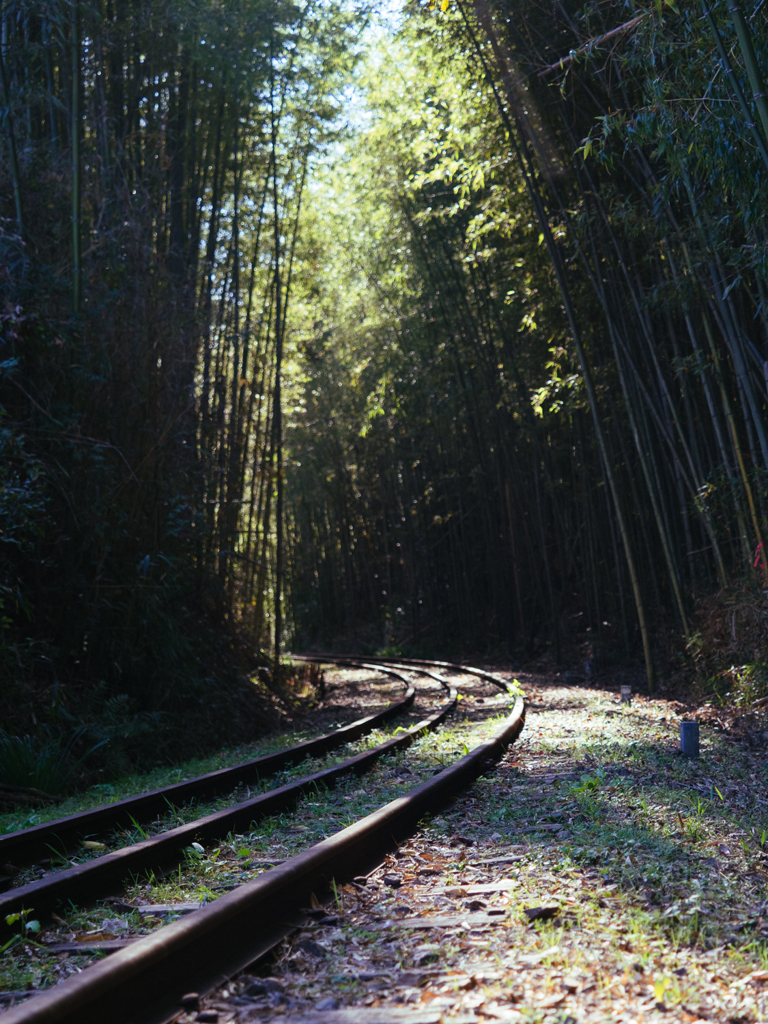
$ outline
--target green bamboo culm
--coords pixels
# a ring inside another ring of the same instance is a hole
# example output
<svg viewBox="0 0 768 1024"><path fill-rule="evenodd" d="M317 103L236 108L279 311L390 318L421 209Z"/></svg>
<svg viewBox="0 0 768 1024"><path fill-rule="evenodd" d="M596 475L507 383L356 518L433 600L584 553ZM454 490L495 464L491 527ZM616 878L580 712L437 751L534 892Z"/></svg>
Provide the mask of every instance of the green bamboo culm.
<svg viewBox="0 0 768 1024"><path fill-rule="evenodd" d="M279 688L281 680L281 647L283 635L282 592L284 552L283 511L284 496L282 398L283 326L281 259L277 151L277 125L275 104L274 81L272 81L270 118L271 132L271 152L273 191L274 264L275 268L274 285L275 331L275 376L273 406L273 421L276 485L275 528L274 636L274 679Z"/></svg>
<svg viewBox="0 0 768 1024"><path fill-rule="evenodd" d="M72 145L71 149L72 167L72 252L73 262L72 307L73 314L79 314L81 303L81 230L80 226L81 202L80 149L80 101L81 89L79 31L77 0L72 0L71 13L71 66L72 74L71 123Z"/></svg>
<svg viewBox="0 0 768 1024"><path fill-rule="evenodd" d="M768 147L757 125L754 120L747 101L736 74L730 62L725 44L719 31L711 11L707 5L703 4L703 12L709 26L716 45L721 66L733 93L742 111L764 164L768 167Z"/></svg>
<svg viewBox="0 0 768 1024"><path fill-rule="evenodd" d="M728 9L732 19L747 73L753 93L755 102L765 136L768 138L768 100L762 75L757 60L748 23L738 3L734 1Z"/></svg>
<svg viewBox="0 0 768 1024"><path fill-rule="evenodd" d="M650 635L637 565L619 488L613 469L613 463L598 406L597 395L583 344L576 311L572 301L564 263L552 231L538 182L534 177L532 160L524 155L526 135L521 129L516 115L515 97L510 94L510 78L506 65L506 58L499 45L487 0L473 0L478 22L489 40L506 90L511 116L505 108L497 91L493 90L499 112L508 130L510 143L513 147L548 250L585 386L605 476L612 499L616 522L621 536L635 603L643 650L649 694L655 692L655 673ZM547 174L548 184L555 191L553 176ZM515 138L520 138L524 146L518 146ZM474 44L478 50L476 37L471 33ZM513 127L513 117L517 132Z"/></svg>
<svg viewBox="0 0 768 1024"><path fill-rule="evenodd" d="M22 213L20 181L16 144L10 105L10 97L3 53L0 45L0 82L2 86L5 111L4 119L8 143L11 175L18 231L23 237L23 217Z"/></svg>

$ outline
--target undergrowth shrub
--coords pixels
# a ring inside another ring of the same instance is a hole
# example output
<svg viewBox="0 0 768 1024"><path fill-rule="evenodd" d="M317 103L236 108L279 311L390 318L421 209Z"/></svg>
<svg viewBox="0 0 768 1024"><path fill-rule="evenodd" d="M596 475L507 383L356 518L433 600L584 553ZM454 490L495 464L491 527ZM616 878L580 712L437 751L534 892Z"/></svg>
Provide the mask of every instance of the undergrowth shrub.
<svg viewBox="0 0 768 1024"><path fill-rule="evenodd" d="M696 630L692 633L687 645L688 654L693 664L699 684L717 699L743 705L749 705L768 694L768 593L756 584L749 581L733 583L718 593L700 600L696 616Z"/></svg>
<svg viewBox="0 0 768 1024"><path fill-rule="evenodd" d="M49 737L40 742L29 735L13 736L0 729L0 783L10 786L35 789L51 795L62 795L70 789L78 770L97 748L93 746L78 758L75 754L83 739L83 731L79 730L66 738L62 735Z"/></svg>

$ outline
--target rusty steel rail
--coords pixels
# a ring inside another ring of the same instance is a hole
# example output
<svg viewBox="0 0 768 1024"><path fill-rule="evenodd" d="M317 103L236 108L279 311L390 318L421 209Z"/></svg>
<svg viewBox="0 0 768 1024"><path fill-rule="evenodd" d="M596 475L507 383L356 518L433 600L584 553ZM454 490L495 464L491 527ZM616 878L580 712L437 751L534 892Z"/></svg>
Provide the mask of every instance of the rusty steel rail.
<svg viewBox="0 0 768 1024"><path fill-rule="evenodd" d="M62 854L76 847L80 840L106 834L111 830L128 827L166 813L173 807L192 800L203 801L231 792L241 785L252 784L308 757L321 756L372 731L409 708L413 704L415 690L408 680L395 670L367 664L358 660L350 660L344 663L350 667L369 669L393 676L406 686L405 696L377 713L326 734L279 751L162 788L25 829L0 836L0 860L21 868L51 856L52 849Z"/></svg>
<svg viewBox="0 0 768 1024"><path fill-rule="evenodd" d="M36 917L46 916L65 900L75 903L88 902L113 894L129 876L148 871L163 871L184 861L185 850L194 842L210 842L224 838L232 831L249 828L252 822L289 810L301 795L320 786L332 787L343 776L368 770L383 756L410 745L424 732L441 724L458 702L456 691L449 688L449 700L437 711L421 722L384 743L340 763L194 821L163 832L156 836L52 874L39 880L10 890L0 896L0 934L6 929L5 918L25 910L34 910Z"/></svg>
<svg viewBox="0 0 768 1024"><path fill-rule="evenodd" d="M134 1024L159 1024L179 1014L181 995L187 991L208 992L254 961L287 933L315 894L325 895L333 883L341 883L382 860L383 855L414 831L424 814L441 809L500 757L521 732L524 722L524 701L517 696L510 716L494 736L438 775L371 814L203 908L116 953L4 1014L3 1024Z"/></svg>
<svg viewBox="0 0 768 1024"><path fill-rule="evenodd" d="M506 681L487 671L470 666L441 661L406 658L381 658L373 656L366 658L370 664L380 667L389 666L399 666L403 668L428 666L445 669L464 674L474 675L487 681L507 692L511 692L510 684ZM354 656L315 654L309 655L291 654L292 659L299 661L335 664L354 664Z"/></svg>
<svg viewBox="0 0 768 1024"><path fill-rule="evenodd" d="M478 669L465 668L450 663L423 661L414 662L413 667L400 664L400 660L394 659L377 659L368 666L384 671L388 670L384 666L393 665L430 677L445 687L449 685L444 678L422 666L444 667L454 671L462 671L468 674L477 674L488 677L494 684L504 690L509 692L509 686L505 681L497 679ZM291 655L292 659L309 663L330 664L345 667L353 667L356 663L352 656L338 655L324 655L315 656L309 655Z"/></svg>
<svg viewBox="0 0 768 1024"><path fill-rule="evenodd" d="M435 661L430 662L419 659L402 658L396 659L383 659L375 659L370 663L382 666L389 665L395 665L406 668L412 666L416 667L427 664L452 671L476 676L489 682L501 689L510 692L510 684L506 681L487 671L470 666L466 666L449 662Z"/></svg>

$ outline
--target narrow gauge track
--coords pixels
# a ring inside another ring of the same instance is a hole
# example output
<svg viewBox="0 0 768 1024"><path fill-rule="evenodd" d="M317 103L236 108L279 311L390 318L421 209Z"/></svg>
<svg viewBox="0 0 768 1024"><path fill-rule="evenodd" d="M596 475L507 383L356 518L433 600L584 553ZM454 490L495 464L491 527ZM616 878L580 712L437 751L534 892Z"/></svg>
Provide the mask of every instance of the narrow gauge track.
<svg viewBox="0 0 768 1024"><path fill-rule="evenodd" d="M37 863L43 857L48 858L53 848L63 857L83 840L105 835L111 831L149 821L172 808L193 800L201 802L232 792L239 786L254 784L310 757L322 756L377 729L411 707L416 692L409 680L395 670L349 658L346 667L374 670L391 676L404 684L406 691L404 696L381 711L328 733L273 753L158 789L18 831L0 836L0 861L23 867Z"/></svg>
<svg viewBox="0 0 768 1024"><path fill-rule="evenodd" d="M317 897L327 900L333 887L380 863L385 855L414 830L425 813L437 811L455 799L459 792L492 765L518 736L524 724L524 702L517 696L510 715L491 738L422 784L346 828L248 882L204 908L152 934L4 1014L4 1024L116 1022L158 1022L172 1020L179 1012L181 994L192 988L201 993L208 992L273 948L287 933L308 920L304 909Z"/></svg>
<svg viewBox="0 0 768 1024"><path fill-rule="evenodd" d="M448 691L448 701L441 708L413 727L386 741L351 758L201 818L162 832L158 835L53 873L42 879L12 889L0 896L0 935L6 918L32 907L37 917L49 915L63 902L86 904L115 893L130 876L152 871L161 873L174 868L185 859L185 852L193 842L208 843L224 838L231 832L247 828L253 823L290 809L300 796L320 786L331 788L342 777L366 772L383 756L410 745L424 732L439 726L455 706L457 695L448 682L435 676ZM403 701L413 702L413 689L405 678L399 676L409 689ZM371 716L367 722L375 718L381 724L381 716ZM392 706L379 715L391 713ZM397 710L403 710L401 700Z"/></svg>
<svg viewBox="0 0 768 1024"><path fill-rule="evenodd" d="M421 659L400 658L390 658L373 656L366 659L369 663L378 667L389 666L398 666L403 668L428 666L432 668L439 668L480 678L505 691L509 692L509 685L506 681L487 671L470 666L464 666L456 663ZM327 655L307 655L295 654L291 656L295 660L314 663L354 664L353 656Z"/></svg>

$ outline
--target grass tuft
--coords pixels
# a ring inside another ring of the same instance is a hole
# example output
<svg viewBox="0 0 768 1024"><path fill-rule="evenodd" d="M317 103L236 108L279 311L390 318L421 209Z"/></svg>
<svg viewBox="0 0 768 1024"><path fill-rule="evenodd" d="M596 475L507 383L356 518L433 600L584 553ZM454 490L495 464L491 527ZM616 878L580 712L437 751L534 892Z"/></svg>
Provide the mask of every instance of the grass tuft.
<svg viewBox="0 0 768 1024"><path fill-rule="evenodd" d="M8 786L36 789L51 795L60 795L65 792L76 771L84 761L97 747L92 748L79 758L74 757L77 746L82 737L82 731L76 732L67 739L62 736L49 738L40 746L29 734L22 737L11 735L0 729L0 782Z"/></svg>

